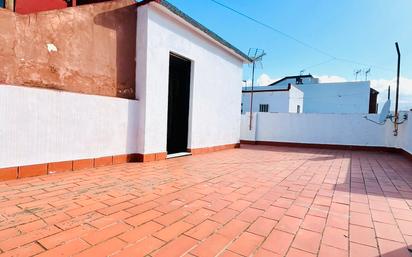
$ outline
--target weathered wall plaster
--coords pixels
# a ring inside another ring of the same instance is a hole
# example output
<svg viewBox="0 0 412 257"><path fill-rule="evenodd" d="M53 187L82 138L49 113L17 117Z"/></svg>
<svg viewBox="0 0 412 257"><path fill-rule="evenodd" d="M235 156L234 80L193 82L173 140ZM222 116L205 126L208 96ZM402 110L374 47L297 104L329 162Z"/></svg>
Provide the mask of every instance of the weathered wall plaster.
<svg viewBox="0 0 412 257"><path fill-rule="evenodd" d="M121 0L62 9L26 15L15 14L5 9L0 9L0 64L0 83L6 84L55 89L90 94L128 98L135 98L135 59L136 37L136 8L134 0Z"/></svg>

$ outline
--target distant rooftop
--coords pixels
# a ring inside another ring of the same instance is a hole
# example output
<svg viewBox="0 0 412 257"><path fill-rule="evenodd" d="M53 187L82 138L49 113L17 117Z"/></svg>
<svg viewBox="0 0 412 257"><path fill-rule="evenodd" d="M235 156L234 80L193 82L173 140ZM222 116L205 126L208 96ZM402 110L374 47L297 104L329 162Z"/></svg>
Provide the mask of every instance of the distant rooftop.
<svg viewBox="0 0 412 257"><path fill-rule="evenodd" d="M254 92L276 92L289 91L292 86L300 86L317 84L322 85L335 84L340 83L348 85L358 83L365 83L368 81L334 82L320 83L319 78L314 77L310 74L306 75L287 76L268 85L264 86L255 86L253 89ZM247 93L252 91L252 86L243 87L242 92ZM371 94L380 94L376 89L371 88Z"/></svg>
<svg viewBox="0 0 412 257"><path fill-rule="evenodd" d="M304 75L292 76L288 76L281 79L267 86L273 86L282 82L286 80L294 79L296 80L306 78L315 78L310 74L308 75Z"/></svg>

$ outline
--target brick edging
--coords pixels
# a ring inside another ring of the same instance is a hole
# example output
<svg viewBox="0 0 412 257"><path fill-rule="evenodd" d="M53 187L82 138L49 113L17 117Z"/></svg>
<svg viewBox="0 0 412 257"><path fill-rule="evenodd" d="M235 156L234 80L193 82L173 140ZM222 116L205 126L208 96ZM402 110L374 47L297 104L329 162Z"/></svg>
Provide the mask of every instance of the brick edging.
<svg viewBox="0 0 412 257"><path fill-rule="evenodd" d="M95 158L74 160L29 165L5 168L0 168L0 181L16 179L59 173L69 171L73 171L85 169L90 168L94 168L130 162L135 162L139 160L138 154L123 154L125 155L108 156Z"/></svg>
<svg viewBox="0 0 412 257"><path fill-rule="evenodd" d="M0 168L0 181L12 180L17 179L59 173L63 172L80 170L84 169L95 168L113 165L134 162L148 162L164 160L168 157L166 152L160 152L162 153L141 154L137 153L102 157L86 159L64 161L21 166L5 168ZM235 148L239 148L241 144L230 144L204 148L192 149L188 149L193 155L229 149Z"/></svg>
<svg viewBox="0 0 412 257"><path fill-rule="evenodd" d="M236 143L234 144L229 144L216 146L201 148L187 149L187 151L193 155L195 155L207 153L219 151L224 150L232 149L236 148L240 148L240 143Z"/></svg>

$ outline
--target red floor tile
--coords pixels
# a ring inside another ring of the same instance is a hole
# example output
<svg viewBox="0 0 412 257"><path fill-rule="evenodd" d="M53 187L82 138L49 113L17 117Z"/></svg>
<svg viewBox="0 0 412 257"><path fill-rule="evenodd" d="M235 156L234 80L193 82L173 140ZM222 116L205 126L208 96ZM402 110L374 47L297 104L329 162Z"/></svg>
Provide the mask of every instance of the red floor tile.
<svg viewBox="0 0 412 257"><path fill-rule="evenodd" d="M407 244L412 244L412 163L398 154L360 151L259 146L242 146L244 148L151 163L131 163L19 180L0 182L0 256L58 256L62 255L85 256L180 256L195 257L210 256L237 257L241 256L274 257L377 257L381 255L387 257L409 257Z"/></svg>

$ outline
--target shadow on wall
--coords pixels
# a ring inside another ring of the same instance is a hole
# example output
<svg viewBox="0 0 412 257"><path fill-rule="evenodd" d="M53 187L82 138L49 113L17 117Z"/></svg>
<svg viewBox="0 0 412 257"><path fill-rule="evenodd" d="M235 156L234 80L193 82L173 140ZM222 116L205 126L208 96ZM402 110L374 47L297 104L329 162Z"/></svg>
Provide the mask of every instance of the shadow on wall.
<svg viewBox="0 0 412 257"><path fill-rule="evenodd" d="M116 75L117 89L116 96L133 99L135 96L135 86L130 88L130 85L135 85L135 70L136 64L135 60L136 56L136 40L137 18L137 9L136 5L131 5L96 15L94 19L95 24L114 30L116 34Z"/></svg>

